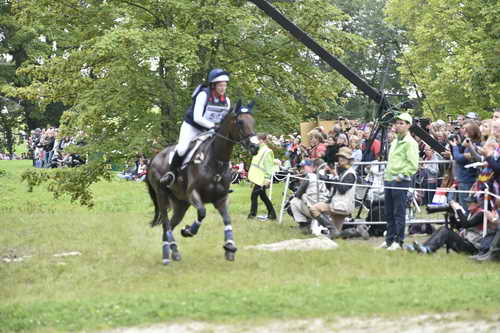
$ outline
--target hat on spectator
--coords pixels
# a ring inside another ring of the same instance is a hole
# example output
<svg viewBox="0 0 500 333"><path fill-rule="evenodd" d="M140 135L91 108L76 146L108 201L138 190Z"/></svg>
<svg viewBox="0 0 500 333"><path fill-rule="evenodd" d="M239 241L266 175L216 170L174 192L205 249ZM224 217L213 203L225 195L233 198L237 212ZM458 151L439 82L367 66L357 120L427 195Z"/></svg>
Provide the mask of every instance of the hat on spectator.
<svg viewBox="0 0 500 333"><path fill-rule="evenodd" d="M343 157L350 160L351 158L352 160L352 150L350 148L346 147L341 147L336 155L337 156Z"/></svg>
<svg viewBox="0 0 500 333"><path fill-rule="evenodd" d="M307 159L303 160L300 164L300 166L304 167L305 166L313 166L313 160Z"/></svg>
<svg viewBox="0 0 500 333"><path fill-rule="evenodd" d="M468 112L466 116L467 119L471 119L475 120L479 118L477 114L478 113L472 112Z"/></svg>
<svg viewBox="0 0 500 333"><path fill-rule="evenodd" d="M445 121L441 119L439 119L436 121L437 125L442 126L446 125Z"/></svg>
<svg viewBox="0 0 500 333"><path fill-rule="evenodd" d="M411 125L412 123L412 118L410 114L408 113L402 113L395 117L397 118L395 119L399 119L405 121Z"/></svg>

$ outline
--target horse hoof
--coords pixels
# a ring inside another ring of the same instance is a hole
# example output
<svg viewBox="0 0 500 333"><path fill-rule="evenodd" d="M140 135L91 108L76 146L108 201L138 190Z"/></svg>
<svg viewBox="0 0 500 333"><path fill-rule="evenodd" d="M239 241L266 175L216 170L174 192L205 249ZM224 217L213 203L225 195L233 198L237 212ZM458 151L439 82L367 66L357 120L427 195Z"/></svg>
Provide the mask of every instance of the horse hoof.
<svg viewBox="0 0 500 333"><path fill-rule="evenodd" d="M235 252L227 251L225 251L225 259L228 261L234 261L235 259Z"/></svg>
<svg viewBox="0 0 500 333"><path fill-rule="evenodd" d="M185 226L185 228L183 229L181 229L181 234L182 236L187 238L188 237L192 237L194 236L189 229L189 226Z"/></svg>
<svg viewBox="0 0 500 333"><path fill-rule="evenodd" d="M178 253L176 250L176 252L172 252L172 255L171 256L172 260L177 261L181 261L182 257L181 259L181 255L179 251Z"/></svg>
<svg viewBox="0 0 500 333"><path fill-rule="evenodd" d="M168 259L163 259L162 261L163 265L168 265L170 262L170 260Z"/></svg>

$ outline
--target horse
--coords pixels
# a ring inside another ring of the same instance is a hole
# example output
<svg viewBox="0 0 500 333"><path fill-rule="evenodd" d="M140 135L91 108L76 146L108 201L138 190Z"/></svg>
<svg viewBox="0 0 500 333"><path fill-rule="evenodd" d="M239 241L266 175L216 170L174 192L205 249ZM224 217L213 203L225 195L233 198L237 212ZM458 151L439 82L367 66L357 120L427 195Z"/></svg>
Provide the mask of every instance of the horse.
<svg viewBox="0 0 500 333"><path fill-rule="evenodd" d="M225 241L223 246L226 260L234 261L237 249L234 241L231 220L228 210L228 200L229 188L232 181L230 166L229 166L234 144L240 144L253 155L257 154L259 146L257 137L254 131L255 123L252 112L253 102L244 107L239 100L236 105L223 119L218 130L214 131L212 136L201 143L190 162L185 167L181 169L174 184L168 188L160 183L160 177L169 170L169 157L175 148L175 144L166 148L155 156L150 163L146 180L147 187L155 210L151 226L162 225L163 229L162 236L162 261L164 265L169 264L170 258L175 261L181 260L181 256L173 235L173 230L182 220L186 212L191 205L197 209L197 220L190 225L186 225L181 231L182 237L192 237L196 235L206 215L205 204L210 203L216 208L222 217L224 225L224 237ZM169 209L173 209L173 215L169 220L168 213Z"/></svg>

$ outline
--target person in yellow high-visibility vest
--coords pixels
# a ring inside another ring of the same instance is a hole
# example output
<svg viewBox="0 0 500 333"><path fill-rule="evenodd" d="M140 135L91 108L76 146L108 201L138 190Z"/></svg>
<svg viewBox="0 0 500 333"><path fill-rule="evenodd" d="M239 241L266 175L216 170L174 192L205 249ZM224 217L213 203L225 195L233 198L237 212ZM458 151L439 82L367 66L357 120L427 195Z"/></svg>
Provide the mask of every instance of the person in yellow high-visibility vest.
<svg viewBox="0 0 500 333"><path fill-rule="evenodd" d="M248 218L251 219L256 217L257 209L258 205L257 198L260 197L266 206L268 212L267 219L274 220L276 219L276 213L271 201L266 194L266 190L271 183L274 169L274 155L272 150L267 145L267 134L260 133L256 135L259 140L259 151L252 159L251 165L249 171L248 178L254 185L251 196L251 209Z"/></svg>

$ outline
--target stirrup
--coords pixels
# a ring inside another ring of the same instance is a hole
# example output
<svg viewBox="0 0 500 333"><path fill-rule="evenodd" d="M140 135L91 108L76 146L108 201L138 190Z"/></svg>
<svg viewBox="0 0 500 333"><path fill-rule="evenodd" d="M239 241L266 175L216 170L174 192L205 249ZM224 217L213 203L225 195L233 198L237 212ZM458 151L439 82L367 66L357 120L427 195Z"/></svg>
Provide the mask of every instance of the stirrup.
<svg viewBox="0 0 500 333"><path fill-rule="evenodd" d="M176 178L175 173L171 171L169 171L160 179L160 183L161 183L167 187L171 187L174 183L175 185Z"/></svg>

